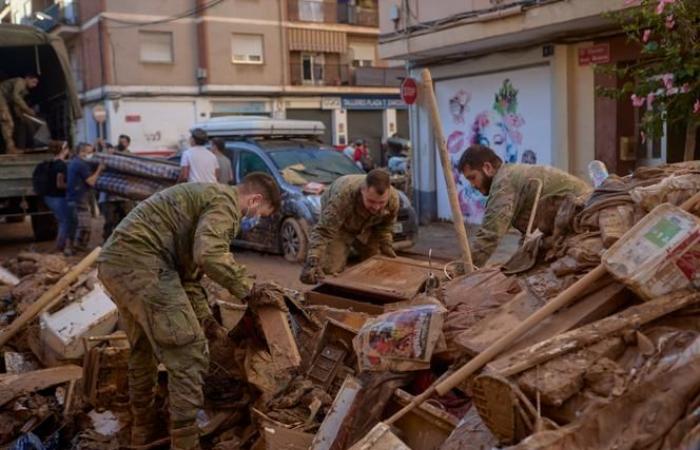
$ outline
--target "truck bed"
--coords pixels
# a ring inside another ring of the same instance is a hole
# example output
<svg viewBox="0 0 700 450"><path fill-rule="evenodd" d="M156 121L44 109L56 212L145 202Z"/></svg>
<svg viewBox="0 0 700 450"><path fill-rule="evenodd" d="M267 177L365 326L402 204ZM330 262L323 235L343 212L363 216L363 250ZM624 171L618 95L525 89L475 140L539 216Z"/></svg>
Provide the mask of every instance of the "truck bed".
<svg viewBox="0 0 700 450"><path fill-rule="evenodd" d="M53 157L51 153L29 153L13 155L0 154L0 198L30 196L34 195L32 183L32 174L37 164Z"/></svg>

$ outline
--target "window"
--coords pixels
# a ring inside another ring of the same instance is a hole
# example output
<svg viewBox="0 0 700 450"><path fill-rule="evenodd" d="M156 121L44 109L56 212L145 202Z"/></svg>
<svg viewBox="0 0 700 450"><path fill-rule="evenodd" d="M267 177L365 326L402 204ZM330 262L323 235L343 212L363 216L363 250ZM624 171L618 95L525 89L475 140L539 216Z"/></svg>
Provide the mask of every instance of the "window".
<svg viewBox="0 0 700 450"><path fill-rule="evenodd" d="M369 67L373 66L375 55L375 44L366 42L351 42L348 44L350 56L352 60L352 65L355 67Z"/></svg>
<svg viewBox="0 0 700 450"><path fill-rule="evenodd" d="M301 73L303 84L318 84L323 82L324 59L323 54L305 54L307 53L301 55L302 64L301 65Z"/></svg>
<svg viewBox="0 0 700 450"><path fill-rule="evenodd" d="M238 175L238 180L242 180L247 174L254 172L261 172L270 174L270 171L262 158L256 154L249 151L241 151L239 156Z"/></svg>
<svg viewBox="0 0 700 450"><path fill-rule="evenodd" d="M324 22L324 0L298 0L298 10L299 20L303 21L318 22Z"/></svg>
<svg viewBox="0 0 700 450"><path fill-rule="evenodd" d="M239 64L263 64L263 35L247 34L233 34L231 39L232 55L232 62Z"/></svg>
<svg viewBox="0 0 700 450"><path fill-rule="evenodd" d="M173 34L169 32L139 31L140 47L140 61L150 63L174 63L173 50Z"/></svg>

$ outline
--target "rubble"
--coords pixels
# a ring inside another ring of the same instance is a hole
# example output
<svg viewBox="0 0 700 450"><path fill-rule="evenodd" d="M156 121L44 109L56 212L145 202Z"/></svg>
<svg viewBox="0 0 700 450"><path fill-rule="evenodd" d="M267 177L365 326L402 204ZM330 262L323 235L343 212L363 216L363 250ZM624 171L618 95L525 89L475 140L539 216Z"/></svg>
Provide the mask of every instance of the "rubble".
<svg viewBox="0 0 700 450"><path fill-rule="evenodd" d="M206 278L203 283L213 310L229 334L210 344L210 368L204 380L205 406L197 420L204 449L376 450L387 449L438 450L497 448L528 449L646 448L689 449L700 446L700 303L697 217L660 203L681 204L700 189L700 162L638 170L627 178L611 177L588 197L566 199L556 213L554 234L529 241L506 267L490 267L449 279L442 263L375 257L302 294L271 283L258 283L246 299L233 299L227 290ZM3 270L2 303L4 371L0 378L0 445L16 448L38 442L45 448L118 449L128 439L128 344L110 307L93 314L92 301L106 297L86 263L78 268L61 256L26 252L2 264ZM603 264L608 271L582 290L577 300L539 322L442 397L430 389L550 303L559 294ZM167 377L161 373L156 407L167 417ZM393 421L392 414L409 407L406 414ZM52 325L62 314L71 320ZM639 250L643 239L652 243Z"/></svg>

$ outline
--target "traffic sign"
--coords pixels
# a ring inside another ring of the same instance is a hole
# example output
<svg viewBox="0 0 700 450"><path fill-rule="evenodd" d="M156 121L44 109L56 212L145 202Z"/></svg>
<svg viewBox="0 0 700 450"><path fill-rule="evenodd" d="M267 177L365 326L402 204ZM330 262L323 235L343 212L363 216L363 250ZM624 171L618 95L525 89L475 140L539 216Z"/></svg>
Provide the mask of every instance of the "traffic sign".
<svg viewBox="0 0 700 450"><path fill-rule="evenodd" d="M98 123L103 123L105 122L107 117L107 113L105 107L101 104L96 104L92 109L92 113L94 120Z"/></svg>
<svg viewBox="0 0 700 450"><path fill-rule="evenodd" d="M415 79L408 77L402 81L400 88L400 93L402 100L409 105L414 104L417 98L418 88Z"/></svg>

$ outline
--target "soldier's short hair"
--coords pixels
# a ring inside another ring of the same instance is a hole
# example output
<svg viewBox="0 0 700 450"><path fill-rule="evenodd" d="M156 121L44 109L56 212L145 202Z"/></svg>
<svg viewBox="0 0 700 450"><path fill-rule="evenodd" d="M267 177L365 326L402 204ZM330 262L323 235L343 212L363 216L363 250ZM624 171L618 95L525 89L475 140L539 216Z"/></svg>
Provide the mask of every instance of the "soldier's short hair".
<svg viewBox="0 0 700 450"><path fill-rule="evenodd" d="M195 144L200 146L206 144L208 140L208 137L207 132L200 128L196 128L192 130L191 135L192 139L194 140Z"/></svg>
<svg viewBox="0 0 700 450"><path fill-rule="evenodd" d="M273 213L279 210L281 206L281 194L278 186L275 180L271 175L261 172L252 172L244 177L240 187L244 192L248 193L261 194L264 200L273 208Z"/></svg>
<svg viewBox="0 0 700 450"><path fill-rule="evenodd" d="M479 170L483 167L484 163L489 162L493 167L497 169L501 166L503 162L499 156L489 147L480 144L476 144L467 148L460 158L458 165L459 172L464 172L465 166L469 166L473 170Z"/></svg>
<svg viewBox="0 0 700 450"><path fill-rule="evenodd" d="M384 169L379 168L371 170L367 175L365 183L368 188L373 188L377 194L382 195L389 189L391 185L391 181L389 172Z"/></svg>

